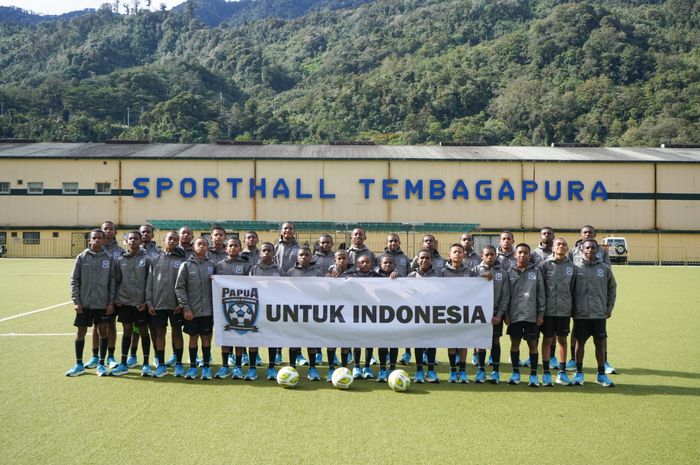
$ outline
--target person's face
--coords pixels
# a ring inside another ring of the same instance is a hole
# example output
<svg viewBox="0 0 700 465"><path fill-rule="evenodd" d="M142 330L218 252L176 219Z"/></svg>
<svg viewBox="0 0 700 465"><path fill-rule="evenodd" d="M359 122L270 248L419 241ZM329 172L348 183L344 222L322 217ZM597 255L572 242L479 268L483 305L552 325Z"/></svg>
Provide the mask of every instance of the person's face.
<svg viewBox="0 0 700 465"><path fill-rule="evenodd" d="M177 246L179 241L179 236L175 233L171 232L167 234L166 235L164 239L164 246L165 250L169 253L173 252Z"/></svg>
<svg viewBox="0 0 700 465"><path fill-rule="evenodd" d="M343 252L336 252L334 259L335 257L334 263L336 268L340 270L345 270L347 267L348 261L348 257L347 253Z"/></svg>
<svg viewBox="0 0 700 465"><path fill-rule="evenodd" d="M553 252L557 258L563 258L567 254L569 249L567 241L563 239L556 239L553 244Z"/></svg>
<svg viewBox="0 0 700 465"><path fill-rule="evenodd" d="M226 251L229 258L234 258L238 256L241 251L241 245L239 241L233 240L229 240L226 244Z"/></svg>
<svg viewBox="0 0 700 465"><path fill-rule="evenodd" d="M218 248L222 245L225 239L225 235L224 231L217 229L216 229L212 231L211 236L213 244Z"/></svg>
<svg viewBox="0 0 700 465"><path fill-rule="evenodd" d="M260 253L261 261L266 264L268 265L272 262L274 254L274 249L272 246L266 245L261 248L261 249Z"/></svg>
<svg viewBox="0 0 700 465"><path fill-rule="evenodd" d="M146 226L142 226L139 230L142 236L142 243L147 244L151 242L153 237L153 232L152 228Z"/></svg>
<svg viewBox="0 0 700 465"><path fill-rule="evenodd" d="M205 239L199 238L195 241L193 248L195 255L199 258L203 258L206 254L208 251L208 243Z"/></svg>
<svg viewBox="0 0 700 465"><path fill-rule="evenodd" d="M591 242L584 242L583 247L583 252L584 258L588 261L593 261L595 260L597 251L597 247L595 243Z"/></svg>
<svg viewBox="0 0 700 465"><path fill-rule="evenodd" d="M306 249L300 249L297 255L297 262L301 268L307 268L310 264L311 256L310 251Z"/></svg>
<svg viewBox="0 0 700 465"><path fill-rule="evenodd" d="M596 237L596 233L594 229L589 227L585 227L583 228L582 228L580 233L582 239L593 239Z"/></svg>
<svg viewBox="0 0 700 465"><path fill-rule="evenodd" d="M389 257L383 257L380 262L380 269L386 273L390 273L394 271L395 265L393 258Z"/></svg>
<svg viewBox="0 0 700 465"><path fill-rule="evenodd" d="M104 239L105 243L109 243L110 242L115 238L116 232L115 226L111 223L106 223L102 224L101 228L104 234Z"/></svg>
<svg viewBox="0 0 700 465"><path fill-rule="evenodd" d="M387 238L387 248L390 250L394 251L399 249L400 245L400 240L398 236L394 235L388 235Z"/></svg>
<svg viewBox="0 0 700 465"><path fill-rule="evenodd" d="M473 236L469 234L463 234L460 239L460 243L464 248L467 253L472 251L473 249Z"/></svg>
<svg viewBox="0 0 700 465"><path fill-rule="evenodd" d="M184 227L180 229L179 234L180 244L185 245L190 245L192 241L193 237L193 233L191 229L188 227Z"/></svg>
<svg viewBox="0 0 700 465"><path fill-rule="evenodd" d="M501 234L499 241L499 246L500 246L502 250L507 252L511 250L513 245L513 239L512 235L508 234Z"/></svg>
<svg viewBox="0 0 700 465"><path fill-rule="evenodd" d="M356 265L358 269L362 272L366 272L370 271L371 267L371 259L367 256L363 255L356 260Z"/></svg>
<svg viewBox="0 0 700 465"><path fill-rule="evenodd" d="M516 263L519 268L524 269L529 262L530 258L530 251L525 246L521 246L516 249L515 253Z"/></svg>
<svg viewBox="0 0 700 465"><path fill-rule="evenodd" d="M293 239L295 234L295 229L293 224L291 223L284 223L282 226L281 232L282 238L286 241Z"/></svg>
<svg viewBox="0 0 700 465"><path fill-rule="evenodd" d="M452 247L450 250L449 258L453 264L459 266L463 262L464 256L464 250L460 247Z"/></svg>
<svg viewBox="0 0 700 465"><path fill-rule="evenodd" d="M103 246L104 240L104 235L96 232L91 232L88 241L88 245L89 249L93 252L97 252L101 251Z"/></svg>
<svg viewBox="0 0 700 465"><path fill-rule="evenodd" d="M431 268L432 262L431 257L429 253L424 251L420 251L418 255L418 265L421 270L425 272L429 270Z"/></svg>
<svg viewBox="0 0 700 465"><path fill-rule="evenodd" d="M255 248L258 242L258 236L255 234L250 233L245 236L245 240L246 246L249 250L251 250Z"/></svg>
<svg viewBox="0 0 700 465"><path fill-rule="evenodd" d="M546 228L541 230L540 235L540 242L546 244L552 244L554 238L554 234L552 230L550 229L546 229Z"/></svg>
<svg viewBox="0 0 700 465"><path fill-rule="evenodd" d="M496 254L494 250L492 249L483 249L482 254L482 260L487 266L492 267L495 265L496 261Z"/></svg>
<svg viewBox="0 0 700 465"><path fill-rule="evenodd" d="M135 251L140 247L141 243L141 237L138 235L133 233L129 233L127 237L127 245L130 251Z"/></svg>
<svg viewBox="0 0 700 465"><path fill-rule="evenodd" d="M333 244L332 238L328 236L321 236L319 239L319 248L321 252L327 253L331 251Z"/></svg>
<svg viewBox="0 0 700 465"><path fill-rule="evenodd" d="M357 228L352 231L351 236L351 241L353 245L358 246L358 247L363 245L366 238L365 233L363 229Z"/></svg>
<svg viewBox="0 0 700 465"><path fill-rule="evenodd" d="M432 236L424 236L422 241L422 245L423 247L428 249L433 250L435 249L435 238Z"/></svg>

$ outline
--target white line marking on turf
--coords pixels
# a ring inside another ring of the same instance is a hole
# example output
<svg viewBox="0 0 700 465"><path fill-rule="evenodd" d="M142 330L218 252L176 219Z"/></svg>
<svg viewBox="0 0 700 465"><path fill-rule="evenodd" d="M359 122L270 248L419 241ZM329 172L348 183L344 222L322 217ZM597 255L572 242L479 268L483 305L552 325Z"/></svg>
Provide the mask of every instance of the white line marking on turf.
<svg viewBox="0 0 700 465"><path fill-rule="evenodd" d="M50 310L67 305L72 303L72 301L68 301L62 303L51 306L38 309L4 318L0 319L0 323L14 319L26 316L33 314Z"/></svg>

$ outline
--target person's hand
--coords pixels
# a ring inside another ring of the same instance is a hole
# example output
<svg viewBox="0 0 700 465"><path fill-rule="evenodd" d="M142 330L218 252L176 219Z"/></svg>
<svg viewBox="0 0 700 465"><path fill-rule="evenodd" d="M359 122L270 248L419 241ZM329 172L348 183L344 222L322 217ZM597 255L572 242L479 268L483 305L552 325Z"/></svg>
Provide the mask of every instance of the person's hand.
<svg viewBox="0 0 700 465"><path fill-rule="evenodd" d="M494 316L492 319L492 324L495 325L499 325L502 321L502 317L500 316Z"/></svg>
<svg viewBox="0 0 700 465"><path fill-rule="evenodd" d="M106 314L108 315L112 315L114 312L114 305L112 304L108 304L106 310Z"/></svg>
<svg viewBox="0 0 700 465"><path fill-rule="evenodd" d="M538 316L536 322L537 326L542 326L543 322L543 318L542 316Z"/></svg>
<svg viewBox="0 0 700 465"><path fill-rule="evenodd" d="M74 306L75 312L81 314L83 311L83 306L80 304L75 304Z"/></svg>
<svg viewBox="0 0 700 465"><path fill-rule="evenodd" d="M194 316L192 311L190 310L184 310L184 315L183 315L185 320L189 321L193 320Z"/></svg>
<svg viewBox="0 0 700 465"><path fill-rule="evenodd" d="M151 305L148 306L148 311L150 316L155 316L156 314L156 309Z"/></svg>

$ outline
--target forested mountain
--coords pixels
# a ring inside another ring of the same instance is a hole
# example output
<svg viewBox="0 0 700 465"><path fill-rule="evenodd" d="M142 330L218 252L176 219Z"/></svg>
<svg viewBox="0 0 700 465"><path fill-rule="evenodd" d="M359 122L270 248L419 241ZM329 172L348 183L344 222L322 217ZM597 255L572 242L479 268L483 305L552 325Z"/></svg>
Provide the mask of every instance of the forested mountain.
<svg viewBox="0 0 700 465"><path fill-rule="evenodd" d="M131 10L129 15L116 13L110 5L78 17L29 25L0 23L0 137L35 138L42 140L97 141L114 138L180 142L205 142L220 139L252 139L283 142L325 142L333 140L372 140L382 143L434 143L447 140L526 145L566 142L611 145L650 145L700 142L700 1L611 0L568 3L552 0L316 0L246 0L247 8L236 18L217 8L231 6L220 0L191 0L175 11ZM216 14L207 19L201 12L209 5Z"/></svg>

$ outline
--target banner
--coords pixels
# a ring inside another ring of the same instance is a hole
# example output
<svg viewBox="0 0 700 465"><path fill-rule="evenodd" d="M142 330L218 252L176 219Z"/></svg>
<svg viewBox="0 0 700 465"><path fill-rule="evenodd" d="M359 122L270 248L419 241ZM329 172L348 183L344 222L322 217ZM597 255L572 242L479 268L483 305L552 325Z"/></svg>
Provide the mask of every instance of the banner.
<svg viewBox="0 0 700 465"><path fill-rule="evenodd" d="M492 283L483 278L402 278L394 279L250 277L215 275L213 279L213 307L216 344L226 346L291 347L421 347L490 348L492 336L493 292Z"/></svg>

